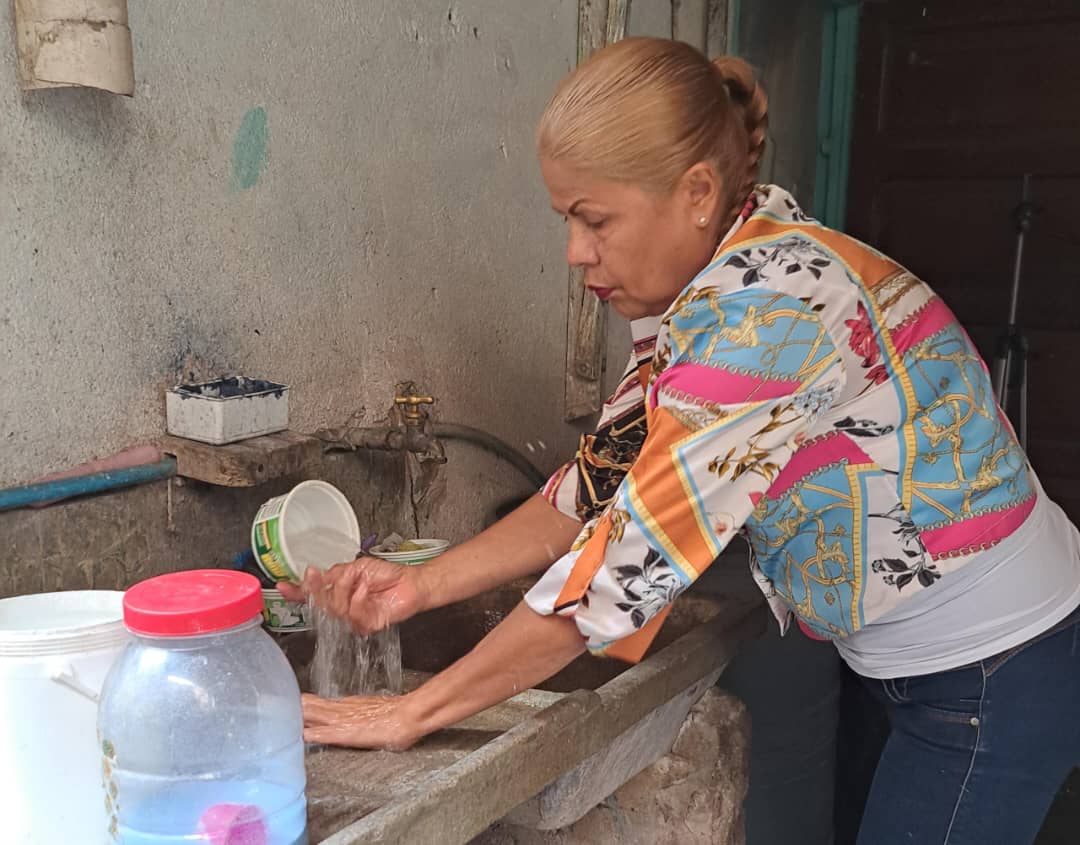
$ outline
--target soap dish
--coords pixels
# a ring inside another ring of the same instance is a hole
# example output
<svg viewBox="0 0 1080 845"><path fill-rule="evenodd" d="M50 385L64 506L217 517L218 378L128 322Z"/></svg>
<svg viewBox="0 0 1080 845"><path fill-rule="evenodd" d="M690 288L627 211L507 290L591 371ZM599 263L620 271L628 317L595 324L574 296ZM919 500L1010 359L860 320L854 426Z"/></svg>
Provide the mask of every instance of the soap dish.
<svg viewBox="0 0 1080 845"><path fill-rule="evenodd" d="M233 376L196 384L181 384L166 393L167 430L169 434L214 445L223 445L255 437L282 431L288 428L288 386L274 382L242 376Z"/></svg>

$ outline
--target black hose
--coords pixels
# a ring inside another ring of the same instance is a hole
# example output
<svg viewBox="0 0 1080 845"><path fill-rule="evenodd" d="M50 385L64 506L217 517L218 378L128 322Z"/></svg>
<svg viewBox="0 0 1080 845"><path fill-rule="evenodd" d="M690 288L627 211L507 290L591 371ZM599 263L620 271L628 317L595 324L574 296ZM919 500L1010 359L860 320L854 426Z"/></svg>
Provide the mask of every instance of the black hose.
<svg viewBox="0 0 1080 845"><path fill-rule="evenodd" d="M503 459L521 472L535 488L541 488L547 481L547 477L538 469L519 451L494 435L474 427L451 423L433 423L432 432L437 438L445 440L457 440L473 444Z"/></svg>

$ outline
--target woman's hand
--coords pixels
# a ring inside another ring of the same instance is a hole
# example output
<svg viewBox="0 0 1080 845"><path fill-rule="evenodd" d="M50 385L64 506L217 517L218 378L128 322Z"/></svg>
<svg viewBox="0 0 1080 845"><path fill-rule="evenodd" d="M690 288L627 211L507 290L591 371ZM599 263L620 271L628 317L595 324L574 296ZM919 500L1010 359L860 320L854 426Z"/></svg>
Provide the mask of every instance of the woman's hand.
<svg viewBox="0 0 1080 845"><path fill-rule="evenodd" d="M585 650L585 643L572 618L537 615L523 602L463 658L410 693L397 697L358 696L333 701L304 695L305 740L361 748L407 749L425 735L445 728L532 687L560 670Z"/></svg>
<svg viewBox="0 0 1080 845"><path fill-rule="evenodd" d="M302 585L278 584L278 589L289 601L302 601L309 596L316 605L331 614L348 620L357 634L368 635L405 620L426 608L427 591L423 583L421 566L412 567L365 556L353 562L339 564L324 572L314 568L307 569Z"/></svg>
<svg viewBox="0 0 1080 845"><path fill-rule="evenodd" d="M409 567L370 558L340 564L324 573L308 571L302 585L279 583L278 590L289 601L304 601L311 594L316 604L341 617L349 619L358 633L368 634L420 612L453 603L482 593L520 577L544 570L568 551L581 529L581 523L555 509L539 494L535 494L523 505L477 536L420 565Z"/></svg>
<svg viewBox="0 0 1080 845"><path fill-rule="evenodd" d="M331 700L309 695L303 695L304 741L358 748L375 748L399 751L406 750L418 741L422 734L419 726L410 716L405 697L357 696Z"/></svg>

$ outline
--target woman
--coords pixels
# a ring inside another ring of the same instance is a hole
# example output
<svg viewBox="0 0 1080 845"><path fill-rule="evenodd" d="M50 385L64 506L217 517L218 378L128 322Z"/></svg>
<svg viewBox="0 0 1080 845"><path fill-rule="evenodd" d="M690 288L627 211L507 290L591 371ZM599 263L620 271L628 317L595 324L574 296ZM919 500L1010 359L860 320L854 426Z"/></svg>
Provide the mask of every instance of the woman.
<svg viewBox="0 0 1080 845"><path fill-rule="evenodd" d="M889 709L892 732L878 768L860 836L860 843L1031 843L1056 789L1080 756L1080 535L1044 493L994 399L984 364L949 310L928 287L885 256L804 216L790 195L775 186L753 187L765 138L766 100L745 63L727 57L712 64L686 44L631 38L599 52L564 80L544 113L537 136L540 164L553 207L569 222L568 261L584 268L586 285L634 323L635 356L595 435L584 438L579 454L521 509L433 564L410 570L366 558L305 579L305 591L365 632L546 568L524 602L467 657L405 697L305 701L307 735L312 741L399 748L542 681L584 651L639 660L674 601L741 531L753 549L753 573L783 628L793 616L815 635L828 638Z"/></svg>

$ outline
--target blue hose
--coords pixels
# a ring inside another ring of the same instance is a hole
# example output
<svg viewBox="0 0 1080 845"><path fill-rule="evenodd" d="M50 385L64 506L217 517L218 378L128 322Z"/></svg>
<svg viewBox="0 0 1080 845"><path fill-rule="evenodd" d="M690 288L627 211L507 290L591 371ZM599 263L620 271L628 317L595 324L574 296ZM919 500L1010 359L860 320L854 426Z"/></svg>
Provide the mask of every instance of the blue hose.
<svg viewBox="0 0 1080 845"><path fill-rule="evenodd" d="M80 496L108 491L167 479L176 475L176 461L170 457L159 462L28 485L0 489L0 512Z"/></svg>

